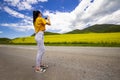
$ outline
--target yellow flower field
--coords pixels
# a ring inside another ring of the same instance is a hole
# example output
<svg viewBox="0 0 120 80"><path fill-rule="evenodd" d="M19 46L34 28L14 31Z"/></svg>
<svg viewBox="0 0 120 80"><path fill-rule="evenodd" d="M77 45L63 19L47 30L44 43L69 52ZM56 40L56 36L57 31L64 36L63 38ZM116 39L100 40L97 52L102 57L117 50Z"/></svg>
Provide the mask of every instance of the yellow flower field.
<svg viewBox="0 0 120 80"><path fill-rule="evenodd" d="M118 33L93 33L79 34L68 34L54 35L45 35L45 40L44 38L46 44L47 43L62 43L66 44L73 43L80 43L78 44L83 43L89 43L87 44L92 43L98 44L96 43L103 44L120 44L120 32ZM23 37L25 38L20 38L12 40L13 43L36 43L34 39L34 37Z"/></svg>
<svg viewBox="0 0 120 80"><path fill-rule="evenodd" d="M87 34L70 34L56 35L51 35L45 36L45 42L53 42L51 43L57 42L61 42L59 43L64 42L70 43L73 42L79 42L94 43L120 43L120 33L91 33Z"/></svg>

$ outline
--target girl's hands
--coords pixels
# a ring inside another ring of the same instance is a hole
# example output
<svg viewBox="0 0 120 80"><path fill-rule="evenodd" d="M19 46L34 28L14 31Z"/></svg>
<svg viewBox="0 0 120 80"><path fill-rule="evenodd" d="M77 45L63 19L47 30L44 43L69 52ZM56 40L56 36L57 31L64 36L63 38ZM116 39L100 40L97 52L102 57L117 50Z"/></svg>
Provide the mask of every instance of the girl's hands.
<svg viewBox="0 0 120 80"><path fill-rule="evenodd" d="M47 16L47 22L48 20L47 24L50 25L51 25L50 18L51 17Z"/></svg>
<svg viewBox="0 0 120 80"><path fill-rule="evenodd" d="M43 19L50 20L50 17L48 16Z"/></svg>

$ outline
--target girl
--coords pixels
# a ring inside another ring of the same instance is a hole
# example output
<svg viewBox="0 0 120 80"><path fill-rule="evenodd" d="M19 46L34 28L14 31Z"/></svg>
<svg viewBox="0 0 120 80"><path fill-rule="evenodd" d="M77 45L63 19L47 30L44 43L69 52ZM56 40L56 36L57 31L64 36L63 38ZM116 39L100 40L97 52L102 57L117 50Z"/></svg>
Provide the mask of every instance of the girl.
<svg viewBox="0 0 120 80"><path fill-rule="evenodd" d="M43 69L41 67L45 66L44 67L46 66L42 64L42 57L45 51L44 42L44 37L45 25L48 24L46 25L51 25L50 21L50 17L48 16L46 21L43 17L42 19L42 15L40 11L33 11L33 21L35 32L35 39L37 43L38 49L37 56L36 57L36 61L35 72L39 72Z"/></svg>

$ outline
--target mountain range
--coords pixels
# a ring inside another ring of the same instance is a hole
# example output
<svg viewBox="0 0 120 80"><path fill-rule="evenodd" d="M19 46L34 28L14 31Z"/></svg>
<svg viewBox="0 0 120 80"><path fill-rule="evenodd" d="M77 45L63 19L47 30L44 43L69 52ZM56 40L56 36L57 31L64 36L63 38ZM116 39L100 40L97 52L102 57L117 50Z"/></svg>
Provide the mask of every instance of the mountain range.
<svg viewBox="0 0 120 80"><path fill-rule="evenodd" d="M120 32L120 25L110 24L97 24L86 28L82 30L77 29L66 33L64 34L73 34L86 33L107 33L116 32Z"/></svg>
<svg viewBox="0 0 120 80"><path fill-rule="evenodd" d="M74 34L87 33L107 33L116 32L120 32L120 25L110 24L97 24L86 28L82 30L77 29L69 32L63 34ZM45 35L55 35L60 33L46 32L45 31ZM31 35L31 36L35 36L35 33Z"/></svg>

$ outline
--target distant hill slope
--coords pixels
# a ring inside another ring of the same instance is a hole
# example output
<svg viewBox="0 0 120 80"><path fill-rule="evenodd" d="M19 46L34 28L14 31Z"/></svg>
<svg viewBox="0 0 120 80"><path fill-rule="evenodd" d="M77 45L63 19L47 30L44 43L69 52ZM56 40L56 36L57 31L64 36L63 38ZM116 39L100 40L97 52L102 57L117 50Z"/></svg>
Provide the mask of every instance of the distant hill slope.
<svg viewBox="0 0 120 80"><path fill-rule="evenodd" d="M59 34L59 33L47 32L43 33L46 35L54 35Z"/></svg>
<svg viewBox="0 0 120 80"><path fill-rule="evenodd" d="M3 44L10 43L11 41L11 39L5 38L0 38L0 43Z"/></svg>
<svg viewBox="0 0 120 80"><path fill-rule="evenodd" d="M45 32L44 35L55 35L60 33L47 32ZM35 33L31 35L31 36L35 36Z"/></svg>
<svg viewBox="0 0 120 80"><path fill-rule="evenodd" d="M88 33L92 32L97 33L103 33L116 32L120 32L120 25L108 24L102 24L100 25L94 25L89 27L82 30L77 30L79 29L75 30L74 30L70 32L66 33L67 34L71 34L84 33Z"/></svg>

